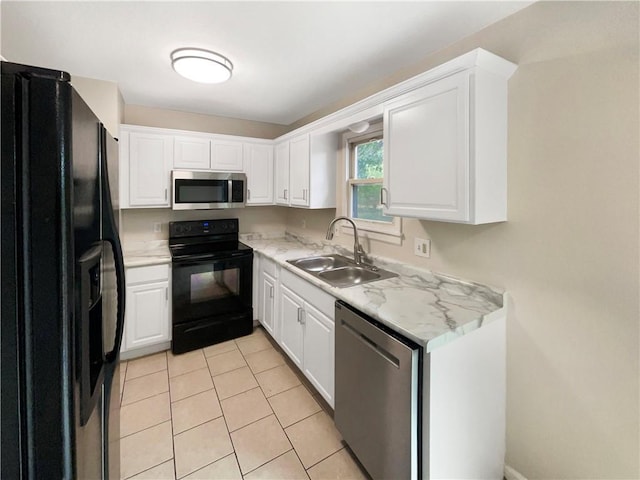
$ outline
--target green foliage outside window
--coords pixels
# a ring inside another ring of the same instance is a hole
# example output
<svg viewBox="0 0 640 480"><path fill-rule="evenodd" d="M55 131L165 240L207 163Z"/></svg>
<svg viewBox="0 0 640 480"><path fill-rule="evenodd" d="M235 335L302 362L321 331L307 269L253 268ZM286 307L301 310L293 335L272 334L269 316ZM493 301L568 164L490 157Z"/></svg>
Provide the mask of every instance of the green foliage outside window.
<svg viewBox="0 0 640 480"><path fill-rule="evenodd" d="M380 203L380 194L382 186L381 182L379 183L360 184L352 183L352 217L357 218L391 223L394 218L383 215ZM355 179L383 179L383 140L378 139L356 145L355 150L355 170L354 175Z"/></svg>

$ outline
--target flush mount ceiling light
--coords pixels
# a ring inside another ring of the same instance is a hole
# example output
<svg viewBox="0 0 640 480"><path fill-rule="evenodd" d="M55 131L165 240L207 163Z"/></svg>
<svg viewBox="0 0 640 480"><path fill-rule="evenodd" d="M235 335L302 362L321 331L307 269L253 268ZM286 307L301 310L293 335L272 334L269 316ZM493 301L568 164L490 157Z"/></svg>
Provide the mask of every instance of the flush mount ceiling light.
<svg viewBox="0 0 640 480"><path fill-rule="evenodd" d="M195 48L182 48L173 51L171 54L172 68L179 74L186 78L196 82L212 84L224 82L230 78L233 70L233 65L229 59L217 53L203 49Z"/></svg>
<svg viewBox="0 0 640 480"><path fill-rule="evenodd" d="M370 123L367 121L361 121L352 124L348 126L349 130L355 133L362 133L369 129Z"/></svg>

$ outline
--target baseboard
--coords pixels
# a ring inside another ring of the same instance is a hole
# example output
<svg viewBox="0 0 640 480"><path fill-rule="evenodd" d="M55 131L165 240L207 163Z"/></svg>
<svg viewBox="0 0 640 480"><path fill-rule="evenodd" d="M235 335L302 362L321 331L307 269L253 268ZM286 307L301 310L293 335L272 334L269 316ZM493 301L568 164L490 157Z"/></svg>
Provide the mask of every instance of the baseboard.
<svg viewBox="0 0 640 480"><path fill-rule="evenodd" d="M163 342L158 344L131 350L126 351L120 353L120 360L125 361L152 354L171 349L171 341L167 342Z"/></svg>
<svg viewBox="0 0 640 480"><path fill-rule="evenodd" d="M505 480L527 480L527 478L516 470L508 465L505 465L504 470L504 476Z"/></svg>

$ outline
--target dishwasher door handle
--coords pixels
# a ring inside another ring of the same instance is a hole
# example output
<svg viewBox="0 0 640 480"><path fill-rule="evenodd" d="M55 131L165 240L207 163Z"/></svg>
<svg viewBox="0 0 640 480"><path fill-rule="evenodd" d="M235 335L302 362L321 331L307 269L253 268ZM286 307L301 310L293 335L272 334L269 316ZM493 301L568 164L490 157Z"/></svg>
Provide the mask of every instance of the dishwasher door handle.
<svg viewBox="0 0 640 480"><path fill-rule="evenodd" d="M366 335L358 330L343 319L340 320L340 325L344 328L359 341L363 343L370 348L374 350L374 352L392 364L396 368L400 369L400 360L391 353L366 336Z"/></svg>

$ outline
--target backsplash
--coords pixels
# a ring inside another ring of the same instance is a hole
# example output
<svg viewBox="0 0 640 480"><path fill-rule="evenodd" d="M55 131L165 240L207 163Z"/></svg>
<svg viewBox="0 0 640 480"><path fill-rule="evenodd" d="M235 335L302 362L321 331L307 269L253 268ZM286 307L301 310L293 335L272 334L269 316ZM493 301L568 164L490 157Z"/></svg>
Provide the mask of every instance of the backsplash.
<svg viewBox="0 0 640 480"><path fill-rule="evenodd" d="M267 207L252 207L237 209L200 210L178 211L166 208L160 209L125 209L121 211L121 237L126 249L128 244L168 239L168 222L173 221L182 221L229 218L238 218L240 233L257 232L269 233L282 232L286 223L286 208L269 206ZM160 224L160 232L154 232L154 224Z"/></svg>

